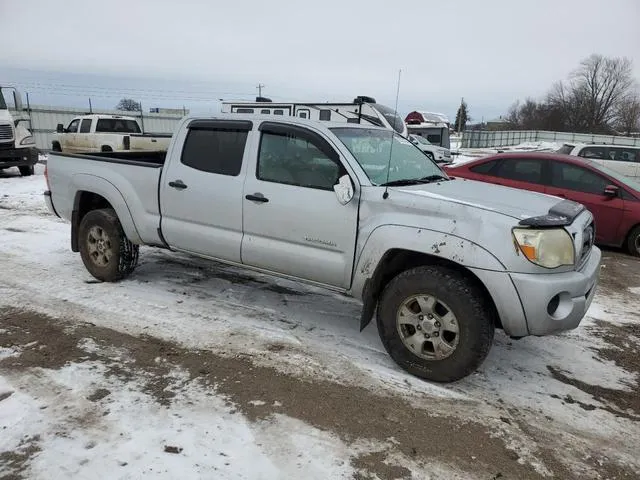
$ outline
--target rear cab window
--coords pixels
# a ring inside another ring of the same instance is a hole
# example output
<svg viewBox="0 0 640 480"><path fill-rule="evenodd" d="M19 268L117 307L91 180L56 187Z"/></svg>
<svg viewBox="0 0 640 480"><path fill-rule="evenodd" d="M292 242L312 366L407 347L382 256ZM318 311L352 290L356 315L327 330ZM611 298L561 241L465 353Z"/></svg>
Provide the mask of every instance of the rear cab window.
<svg viewBox="0 0 640 480"><path fill-rule="evenodd" d="M181 157L181 163L189 167L208 173L231 176L238 176L241 170L248 133L252 127L252 122L244 121L194 121L189 125L189 129L185 140Z"/></svg>
<svg viewBox="0 0 640 480"><path fill-rule="evenodd" d="M117 118L103 118L97 120L96 129L96 133L124 133L122 134L131 133L141 133L140 127L136 121L132 120Z"/></svg>

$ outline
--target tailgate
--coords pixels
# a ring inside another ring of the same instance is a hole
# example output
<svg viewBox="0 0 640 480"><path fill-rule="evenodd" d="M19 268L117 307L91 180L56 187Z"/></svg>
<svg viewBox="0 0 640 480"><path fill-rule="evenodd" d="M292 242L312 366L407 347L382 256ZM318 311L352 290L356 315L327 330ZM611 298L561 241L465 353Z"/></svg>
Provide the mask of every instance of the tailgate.
<svg viewBox="0 0 640 480"><path fill-rule="evenodd" d="M163 137L165 136L132 136L130 138L130 151L167 151L172 136Z"/></svg>

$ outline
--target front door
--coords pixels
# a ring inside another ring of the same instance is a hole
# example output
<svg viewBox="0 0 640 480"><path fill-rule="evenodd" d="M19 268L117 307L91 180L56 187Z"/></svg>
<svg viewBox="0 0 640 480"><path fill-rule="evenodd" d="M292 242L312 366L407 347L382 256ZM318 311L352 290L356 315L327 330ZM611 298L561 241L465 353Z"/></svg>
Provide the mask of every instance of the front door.
<svg viewBox="0 0 640 480"><path fill-rule="evenodd" d="M603 244L615 244L619 236L618 233L624 213L624 200L619 196L611 198L603 194L606 186L610 183L608 179L587 168L568 163L552 161L550 185L546 187L546 193L575 201L584 205L594 216L596 228L596 242Z"/></svg>
<svg viewBox="0 0 640 480"><path fill-rule="evenodd" d="M162 177L160 189L160 207L162 218L161 230L167 243L175 248L220 259L239 263L242 234L242 196L244 179L246 174L245 147L252 122L241 120L195 120L190 123L184 138L177 138L176 145L184 144L179 160L168 161L167 170Z"/></svg>
<svg viewBox="0 0 640 480"><path fill-rule="evenodd" d="M78 132L80 123L80 119L75 119L70 122L67 128L65 133L59 136L61 147L63 152L71 152L71 153L79 151L77 143L78 139Z"/></svg>
<svg viewBox="0 0 640 480"><path fill-rule="evenodd" d="M247 173L243 200L244 236L242 244L242 263L340 288L349 288L355 248L358 213L358 192L345 206L339 202L333 188L339 178L347 172L338 154L323 136L305 128L286 124L264 123L260 128L260 141L256 169Z"/></svg>

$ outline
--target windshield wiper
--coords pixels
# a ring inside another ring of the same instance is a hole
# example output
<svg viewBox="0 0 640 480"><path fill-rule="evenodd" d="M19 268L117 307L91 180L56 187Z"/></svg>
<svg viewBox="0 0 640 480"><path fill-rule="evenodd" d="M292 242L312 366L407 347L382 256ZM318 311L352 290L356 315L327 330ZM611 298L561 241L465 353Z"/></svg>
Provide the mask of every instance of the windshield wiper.
<svg viewBox="0 0 640 480"><path fill-rule="evenodd" d="M435 174L424 177L416 179L401 179L395 180L380 184L380 186L404 186L422 184L429 183L433 181L440 180L448 180L450 179L441 175Z"/></svg>
<svg viewBox="0 0 640 480"><path fill-rule="evenodd" d="M441 180L450 180L450 178L444 176L439 174L434 174L422 178L419 180L430 182L430 181Z"/></svg>

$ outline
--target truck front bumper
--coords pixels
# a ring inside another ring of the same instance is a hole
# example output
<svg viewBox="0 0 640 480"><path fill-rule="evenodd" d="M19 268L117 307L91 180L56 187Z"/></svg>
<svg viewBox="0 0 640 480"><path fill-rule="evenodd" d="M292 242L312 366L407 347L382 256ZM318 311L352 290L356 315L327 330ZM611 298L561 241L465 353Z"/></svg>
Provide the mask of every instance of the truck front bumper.
<svg viewBox="0 0 640 480"><path fill-rule="evenodd" d="M475 269L471 269L487 288L493 300L505 333L510 336L519 337L530 335L548 335L576 328L580 324L592 301L597 287L602 254L600 249L594 246L587 261L580 270L562 273L534 274L501 272Z"/></svg>
<svg viewBox="0 0 640 480"><path fill-rule="evenodd" d="M8 149L0 148L0 168L4 168L35 165L38 161L38 150L34 147L29 147L25 148L12 148Z"/></svg>
<svg viewBox="0 0 640 480"><path fill-rule="evenodd" d="M511 278L519 294L526 317L528 329L531 335L546 335L576 328L584 317L594 297L599 278L599 273L602 255L600 249L594 246L587 261L580 270L566 273L533 275L529 274L511 274Z"/></svg>

